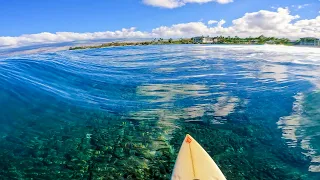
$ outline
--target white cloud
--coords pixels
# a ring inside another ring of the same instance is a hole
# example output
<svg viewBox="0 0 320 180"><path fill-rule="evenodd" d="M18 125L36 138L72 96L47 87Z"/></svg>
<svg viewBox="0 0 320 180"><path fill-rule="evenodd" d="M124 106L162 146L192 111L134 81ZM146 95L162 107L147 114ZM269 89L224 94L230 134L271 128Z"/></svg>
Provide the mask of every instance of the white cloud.
<svg viewBox="0 0 320 180"><path fill-rule="evenodd" d="M306 7L310 5L311 4L304 4L302 5L298 5L298 9L301 9Z"/></svg>
<svg viewBox="0 0 320 180"><path fill-rule="evenodd" d="M204 23L200 22L191 22L189 23L185 23L172 25L171 27L163 26L156 28L152 30L152 35L156 36L165 37L185 37L189 35L202 34L206 34L207 32L207 28L208 28Z"/></svg>
<svg viewBox="0 0 320 180"><path fill-rule="evenodd" d="M258 12L251 13L247 13L241 18L237 19L233 21L234 27L238 28L237 29L242 31L247 29L259 31L278 30L282 30L288 27L293 20L299 18L298 14L297 16L290 15L289 9L285 8L278 8L278 12L273 12L262 10Z"/></svg>
<svg viewBox="0 0 320 180"><path fill-rule="evenodd" d="M256 12L250 13L246 13L243 17L233 20L231 25L228 27L221 27L225 24L225 20L221 20L215 27L210 27L200 22L187 23L181 24L172 25L171 27L164 26L164 27L157 28L152 32L165 37L168 36L182 36L187 37L201 35L211 35L209 36L226 35L235 36L235 35L243 37L246 36L258 36L262 34L267 36L286 37L293 39L296 39L303 36L313 36L317 37L320 36L320 31L319 27L320 23L320 16L314 19L296 21L300 17L297 15L291 15L289 9L285 8L278 8L277 12L263 10Z"/></svg>
<svg viewBox="0 0 320 180"><path fill-rule="evenodd" d="M122 28L124 29L117 31L109 31L101 32L87 33L65 32L60 32L54 33L44 32L36 34L29 34L23 35L16 37L0 37L0 47L3 46L19 47L20 46L37 44L52 43L68 42L86 40L84 41L91 40L96 40L116 38L146 38L150 36L151 35L145 32L138 31L133 27L129 29Z"/></svg>
<svg viewBox="0 0 320 180"><path fill-rule="evenodd" d="M186 5L188 3L196 3L201 4L211 2L216 2L221 4L225 4L233 2L233 0L143 0L143 3L147 5L156 6L154 7L171 8L169 9L180 7Z"/></svg>
<svg viewBox="0 0 320 180"><path fill-rule="evenodd" d="M299 5L293 5L290 7L295 8L296 8L296 10L302 9L308 6L310 6L310 4L303 4Z"/></svg>
<svg viewBox="0 0 320 180"><path fill-rule="evenodd" d="M209 20L208 23L208 25L215 24L219 22L215 20L214 20Z"/></svg>
<svg viewBox="0 0 320 180"><path fill-rule="evenodd" d="M185 3L181 1L175 0L143 0L143 3L149 5L158 7L167 8L175 8L180 7L184 5L185 5Z"/></svg>
<svg viewBox="0 0 320 180"><path fill-rule="evenodd" d="M16 47L37 44L53 43L68 42L86 40L88 41L115 38L160 38L158 37L166 38L173 37L171 38L189 37L202 35L219 36L221 35L226 36L237 36L241 37L258 36L262 34L266 36L285 37L292 39L297 39L306 36L320 37L320 16L313 19L306 19L298 20L300 16L291 14L288 8L278 8L278 11L269 11L263 10L256 12L246 13L243 17L233 20L230 26L224 27L222 26L226 23L225 19L218 22L212 21L210 26L202 22L191 22L158 27L149 32L145 32L139 31L134 28L124 29L117 31L111 31L88 33L62 32L52 33L45 32L37 34L22 35L17 37L0 37L0 46Z"/></svg>
<svg viewBox="0 0 320 180"><path fill-rule="evenodd" d="M226 21L222 19L223 20L218 21L214 20L210 20L208 21L208 25L217 24L218 27L222 27L222 25L226 23Z"/></svg>
<svg viewBox="0 0 320 180"><path fill-rule="evenodd" d="M217 25L217 27L221 27L220 28L226 23L226 21L222 19L222 20L219 21Z"/></svg>

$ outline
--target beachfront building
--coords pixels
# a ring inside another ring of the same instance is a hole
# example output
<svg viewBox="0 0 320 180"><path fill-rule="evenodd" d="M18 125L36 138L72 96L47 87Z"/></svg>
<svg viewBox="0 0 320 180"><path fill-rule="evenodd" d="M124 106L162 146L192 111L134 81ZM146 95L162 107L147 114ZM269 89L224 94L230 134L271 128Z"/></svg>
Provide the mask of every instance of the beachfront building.
<svg viewBox="0 0 320 180"><path fill-rule="evenodd" d="M259 41L257 40L252 40L251 39L250 44L258 44Z"/></svg>
<svg viewBox="0 0 320 180"><path fill-rule="evenodd" d="M265 44L275 44L277 43L273 40L268 40L270 41L266 41Z"/></svg>
<svg viewBox="0 0 320 180"><path fill-rule="evenodd" d="M307 46L320 46L320 40L316 38L311 37L307 37L305 38L301 38L300 41L300 45Z"/></svg>
<svg viewBox="0 0 320 180"><path fill-rule="evenodd" d="M213 38L208 36L207 37L201 36L199 37L193 37L192 40L193 38L193 43L198 44L210 44L217 43L218 41L218 39L217 38Z"/></svg>

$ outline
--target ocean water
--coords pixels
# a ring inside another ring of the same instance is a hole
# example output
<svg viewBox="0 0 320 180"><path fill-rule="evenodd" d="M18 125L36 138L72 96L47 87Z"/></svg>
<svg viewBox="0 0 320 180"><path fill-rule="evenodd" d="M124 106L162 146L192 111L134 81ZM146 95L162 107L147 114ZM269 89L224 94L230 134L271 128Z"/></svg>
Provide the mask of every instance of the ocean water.
<svg viewBox="0 0 320 180"><path fill-rule="evenodd" d="M72 51L62 51L20 55L16 54L0 57L0 179L169 179L180 146L186 133L190 134L204 147L219 166L228 180L263 179L305 179L320 180L320 48L277 46L234 46L212 45L160 45L158 46L134 46Z"/></svg>

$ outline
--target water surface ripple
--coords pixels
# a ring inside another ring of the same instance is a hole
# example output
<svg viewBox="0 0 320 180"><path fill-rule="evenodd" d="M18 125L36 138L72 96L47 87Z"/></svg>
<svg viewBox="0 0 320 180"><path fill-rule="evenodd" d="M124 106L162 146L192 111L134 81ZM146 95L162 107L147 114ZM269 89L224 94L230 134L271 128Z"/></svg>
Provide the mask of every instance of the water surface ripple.
<svg viewBox="0 0 320 180"><path fill-rule="evenodd" d="M233 46L211 45L163 45L159 46L143 46L115 47L74 51L62 51L47 53L0 57L0 155L1 179L28 179L32 178L47 179L169 179L176 153L185 133L190 133L205 147L229 179L318 179L320 171L320 48L273 46Z"/></svg>

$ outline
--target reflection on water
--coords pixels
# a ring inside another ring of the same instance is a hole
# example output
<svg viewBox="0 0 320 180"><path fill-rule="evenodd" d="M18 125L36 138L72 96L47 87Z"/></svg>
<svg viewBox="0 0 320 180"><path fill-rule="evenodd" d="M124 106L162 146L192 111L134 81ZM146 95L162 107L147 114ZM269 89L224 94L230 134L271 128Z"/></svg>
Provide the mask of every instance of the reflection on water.
<svg viewBox="0 0 320 180"><path fill-rule="evenodd" d="M183 99L181 98L192 97L199 97L208 96L208 88L204 85L194 85L174 84L148 84L150 85L145 85L137 87L137 94L141 96L144 96L155 97L155 99L150 101L155 103L157 102L168 103L172 103L178 99L178 98Z"/></svg>
<svg viewBox="0 0 320 180"><path fill-rule="evenodd" d="M297 132L299 127L301 127L301 124L305 122L305 118L304 120L302 116L303 111L303 107L302 103L304 98L304 95L301 93L299 93L295 96L294 97L296 101L294 102L292 110L293 110L292 114L290 116L282 117L280 119L277 123L279 128L281 128L283 132L283 136L285 139L292 140L287 143L291 146L296 147L298 142L298 139L301 133Z"/></svg>
<svg viewBox="0 0 320 180"><path fill-rule="evenodd" d="M213 105L214 113L215 116L226 116L232 112L234 111L235 107L237 102L239 102L239 99L235 97L231 97L223 96L224 97L220 97L217 99L218 101L217 103Z"/></svg>
<svg viewBox="0 0 320 180"><path fill-rule="evenodd" d="M175 68L159 68L155 71L157 72L164 73L172 72L175 72Z"/></svg>
<svg viewBox="0 0 320 180"><path fill-rule="evenodd" d="M270 78L274 79L279 82L284 81L286 81L288 78L287 70L288 71L286 66L274 64L275 65L271 65L263 66L261 69L261 73L262 71L261 78L264 79L270 79Z"/></svg>
<svg viewBox="0 0 320 180"><path fill-rule="evenodd" d="M288 145L293 147L300 146L304 150L305 150L304 154L311 158L311 163L309 167L309 171L314 172L320 172L320 159L319 146L316 142L320 140L320 110L319 112L320 104L320 93L312 93L305 96L302 93L298 93L295 97L296 100L293 105L293 112L290 116L282 117L277 123L279 128L282 129L284 139L288 140Z"/></svg>
<svg viewBox="0 0 320 180"><path fill-rule="evenodd" d="M214 94L210 93L208 87L204 85L200 85L192 84L194 85L176 84L150 84L137 87L137 95L146 98L145 100L155 107L151 109L146 109L136 112L131 112L131 117L136 120L144 120L157 119L161 125L171 125L175 129L174 120L184 119L188 122L200 121L195 119L203 116L224 117L233 112L240 99L236 97L231 97L222 92ZM220 123L218 119L213 118L209 123L215 124ZM215 87L226 87L222 84ZM207 99L212 103L208 103Z"/></svg>
<svg viewBox="0 0 320 180"><path fill-rule="evenodd" d="M176 127L175 121L181 119L188 119L197 117L202 116L205 111L204 105L193 105L193 103L188 102L190 107L186 104L176 105L177 102L185 100L189 98L195 99L200 98L204 98L210 96L208 89L205 85L201 85L169 84L146 84L148 85L137 86L137 95L149 102L153 108L149 109L144 109L140 111L130 113L130 117L136 120L158 120L159 127L166 127L168 131L173 132Z"/></svg>

